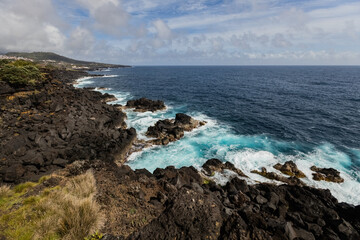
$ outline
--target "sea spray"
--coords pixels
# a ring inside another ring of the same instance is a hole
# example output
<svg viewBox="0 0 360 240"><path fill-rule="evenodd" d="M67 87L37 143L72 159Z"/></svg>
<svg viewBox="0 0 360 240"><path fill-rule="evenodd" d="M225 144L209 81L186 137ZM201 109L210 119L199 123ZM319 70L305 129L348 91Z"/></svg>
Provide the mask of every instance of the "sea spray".
<svg viewBox="0 0 360 240"><path fill-rule="evenodd" d="M232 163L251 178L247 180L251 183L262 182L272 182L277 184L281 183L266 179L259 175L251 173L251 170L265 167L270 171L282 174L272 167L277 163L283 163L290 160L294 161L307 177L303 180L307 185L322 188L328 188L338 200L356 204L360 204L360 198L356 189L360 188L358 167L360 160L360 149L349 148L346 153L338 149L335 145L325 142L316 145L298 141L290 141L280 140L270 134L242 134L232 126L191 108L186 104L171 100L162 99L168 105L165 111L140 113L130 110L126 110L128 117L127 121L128 127L133 127L137 130L139 138L146 139L145 133L148 127L152 125L158 120L168 118L174 118L177 112L184 112L199 120L207 121L206 125L191 132L186 133L183 139L165 146L155 146L133 154L128 158L128 165L134 169L145 168L151 171L171 165L176 167L189 166L194 166L200 169L202 164L208 159L215 158ZM113 103L125 105L127 100L134 98L131 91L122 91L114 82L102 81L103 77L90 80L81 81L80 87L92 85L109 87L101 92L113 94L119 99ZM322 181L318 182L313 180L310 168L313 164L319 167L333 167L340 171L345 182L340 184ZM217 173L214 177L218 182L223 184L235 174L226 170L224 174ZM115 71L118 76L108 78L118 83L127 76ZM291 125L282 128L285 132L292 127ZM317 127L309 127L309 131L316 131ZM101 82L94 84L94 80ZM262 125L253 125L258 128ZM169 95L168 99L173 99ZM235 114L237 109L233 109ZM352 153L351 157L348 152Z"/></svg>

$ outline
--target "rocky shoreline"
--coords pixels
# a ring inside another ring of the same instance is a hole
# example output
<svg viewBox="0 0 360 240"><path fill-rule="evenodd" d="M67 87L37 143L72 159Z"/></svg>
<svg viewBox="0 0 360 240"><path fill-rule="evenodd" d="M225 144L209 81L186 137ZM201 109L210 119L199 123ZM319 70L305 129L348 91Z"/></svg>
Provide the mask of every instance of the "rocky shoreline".
<svg viewBox="0 0 360 240"><path fill-rule="evenodd" d="M301 183L303 173L291 162L273 167L290 177L289 178L268 172L264 169L258 174L287 183L283 185L265 184L248 185L246 181L247 176L233 165L216 159L211 159L206 162L200 172L192 167L156 169L153 174L144 169L134 171L122 163L137 143L135 128L128 129L125 122L126 115L121 109L125 106L116 106L105 104L114 97L87 89L76 89L72 85L76 79L89 75L85 72L57 70L48 70L46 82L32 87L15 88L0 81L0 141L0 182L11 184L27 181L36 181L42 176L58 171L67 177L81 174L92 168L98 191L96 198L107 218L102 230L105 239L355 239L360 239L360 207L338 202L331 194L329 190L310 188ZM165 145L182 137L185 131L189 131L204 124L184 114L178 114L174 120L161 120L153 126L149 126L147 135L155 138L150 144ZM138 101L133 101L126 105L139 111L155 111L164 109L164 102L142 99ZM314 179L338 182L342 181L338 172L334 169L321 169L314 167ZM210 178L215 174L227 170L237 174L224 186L220 186ZM55 176L47 181L58 182Z"/></svg>

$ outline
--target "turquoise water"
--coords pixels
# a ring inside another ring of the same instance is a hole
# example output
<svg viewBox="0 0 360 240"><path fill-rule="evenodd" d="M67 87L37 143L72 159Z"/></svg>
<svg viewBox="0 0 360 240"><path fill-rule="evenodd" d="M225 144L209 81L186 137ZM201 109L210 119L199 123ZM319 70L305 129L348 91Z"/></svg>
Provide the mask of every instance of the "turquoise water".
<svg viewBox="0 0 360 240"><path fill-rule="evenodd" d="M104 72L108 77L82 80L78 86L101 86L109 88L106 92L113 94L119 99L113 103L125 104L127 100L143 96L154 99L163 99L168 107L165 111L138 113L128 110L127 126L136 128L139 138L146 138L144 132L159 119L174 118L176 113L184 112L198 119L207 121L206 125L186 134L184 138L167 146L156 146L130 156L128 163L133 169L145 168L151 171L171 165L178 167L187 166L194 166L198 168L208 159L213 157L232 162L251 178L250 182L260 181L265 182L270 181L249 171L265 167L269 170L277 172L272 166L277 163L293 160L308 177L304 179L305 183L312 186L330 189L338 200L360 205L360 197L357 192L360 187L360 149L357 137L360 132L359 84L360 68L338 67L283 67L225 67L225 70L219 67L138 67L130 69L115 69ZM313 164L319 167L332 167L338 169L346 181L341 184L312 181L310 168ZM228 172L223 175L218 174L214 177L223 184L232 173Z"/></svg>

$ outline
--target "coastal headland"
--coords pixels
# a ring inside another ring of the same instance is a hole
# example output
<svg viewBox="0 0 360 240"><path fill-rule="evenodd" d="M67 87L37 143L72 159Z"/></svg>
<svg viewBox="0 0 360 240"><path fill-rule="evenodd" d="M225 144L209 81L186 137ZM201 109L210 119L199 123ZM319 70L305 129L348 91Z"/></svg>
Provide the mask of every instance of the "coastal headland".
<svg viewBox="0 0 360 240"><path fill-rule="evenodd" d="M28 239L40 239L52 237L56 239L149 239L352 239L360 239L360 207L338 202L328 190L309 187L300 182L304 174L291 162L274 167L290 177L278 176L263 170L258 174L287 183L282 185L264 183L248 184L245 175L232 164L215 159L208 160L200 170L191 167L157 169L152 173L144 169L134 170L124 164L128 155L139 145L135 129L126 127L126 115L120 106L106 104L115 97L88 89L78 89L72 85L77 78L90 76L87 72L34 65L23 61L19 63L11 62L2 63L1 70L5 80L0 80L0 180L1 184L0 199L0 239L13 239L27 234ZM182 137L185 132L205 124L180 113L172 120L162 120L150 127L147 134L156 139L146 144L165 145ZM76 222L66 218L70 211L52 218L50 205L62 206L58 199L72 203L65 206L82 217ZM163 102L142 99L137 106L135 100L127 105L141 111L155 111L166 107ZM4 68L17 71L16 66L38 74L27 81L17 81L4 73ZM315 168L315 177L329 181L342 182L337 170ZM224 187L218 184L211 178L215 172L231 171L236 174ZM61 223L60 228L44 224L44 220ZM89 202L91 207L77 210ZM86 222L86 227L78 227ZM33 214L34 210L42 213Z"/></svg>

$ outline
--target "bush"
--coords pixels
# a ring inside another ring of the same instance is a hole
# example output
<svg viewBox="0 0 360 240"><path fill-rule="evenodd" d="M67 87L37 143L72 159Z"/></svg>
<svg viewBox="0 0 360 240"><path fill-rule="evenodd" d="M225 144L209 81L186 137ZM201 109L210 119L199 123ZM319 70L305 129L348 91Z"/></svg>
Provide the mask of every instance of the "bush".
<svg viewBox="0 0 360 240"><path fill-rule="evenodd" d="M9 63L3 62L1 62L0 67L0 80L4 81L10 84L11 85L16 86L37 85L35 84L44 80L44 76L34 63L27 61L21 60L17 60L19 61L7 62Z"/></svg>

